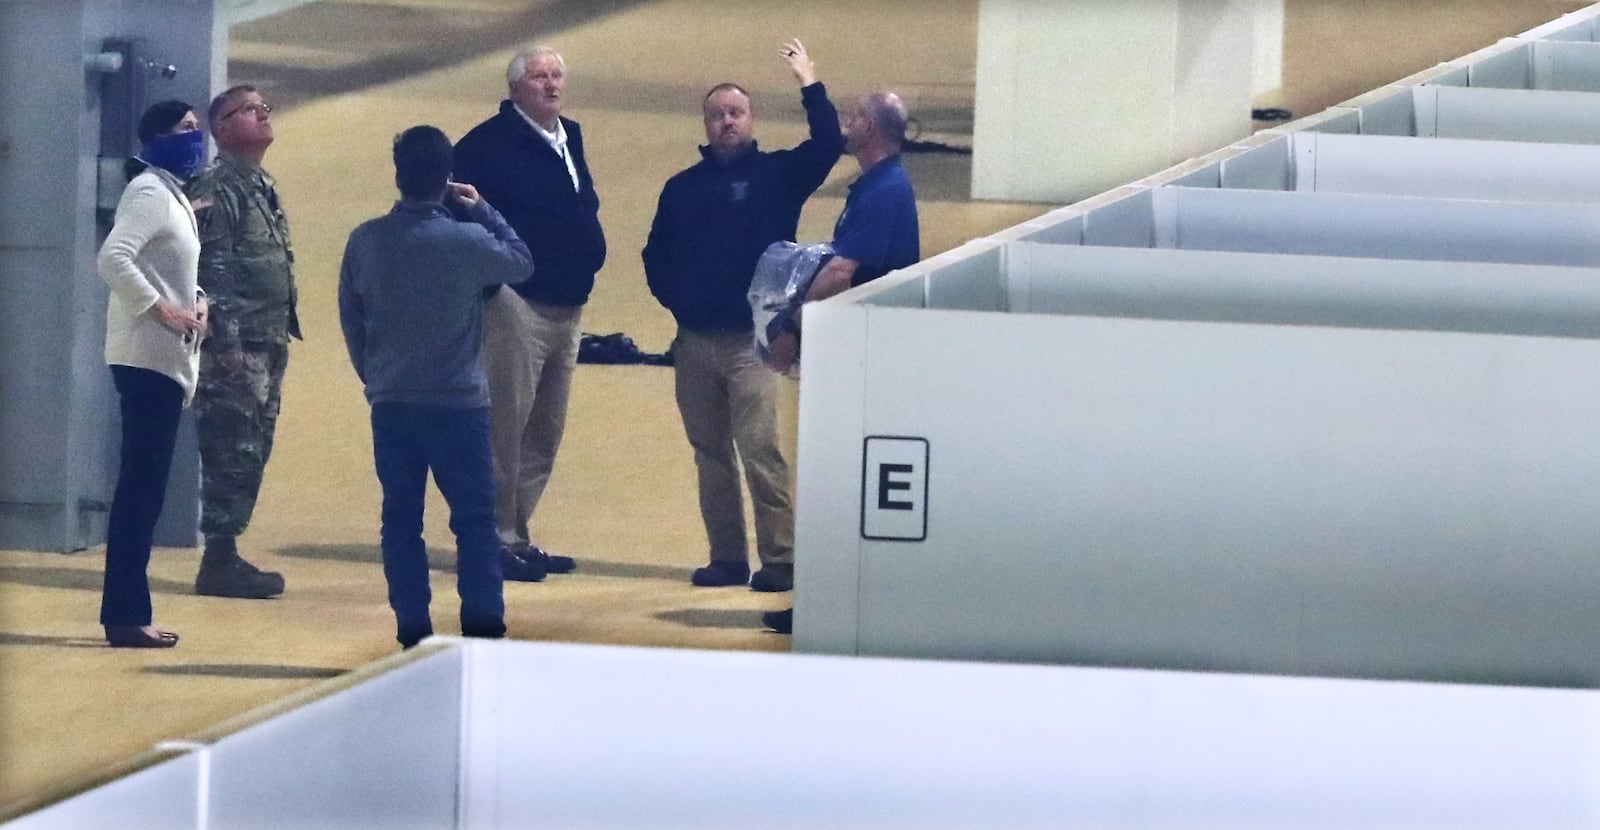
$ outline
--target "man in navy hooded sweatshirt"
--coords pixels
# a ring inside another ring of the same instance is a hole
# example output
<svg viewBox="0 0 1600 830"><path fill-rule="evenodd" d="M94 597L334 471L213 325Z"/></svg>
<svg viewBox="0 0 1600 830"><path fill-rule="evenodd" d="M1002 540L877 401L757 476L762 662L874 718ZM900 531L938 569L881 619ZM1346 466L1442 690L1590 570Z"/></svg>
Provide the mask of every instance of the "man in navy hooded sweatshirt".
<svg viewBox="0 0 1600 830"><path fill-rule="evenodd" d="M776 425L776 377L757 354L747 293L760 255L773 241L794 241L802 206L826 178L844 148L838 115L803 45L796 39L779 50L799 83L811 137L791 150L760 151L753 137L753 116L748 95L737 84L725 83L712 88L701 104L708 145L701 147L702 160L667 181L642 255L649 288L679 324L674 346L676 399L697 466L700 506L709 541L710 563L694 571L691 582L699 586L750 585L754 591L788 591L793 585L793 511L788 482L788 466L778 445ZM751 576L739 476L740 461L753 502L760 570Z"/></svg>

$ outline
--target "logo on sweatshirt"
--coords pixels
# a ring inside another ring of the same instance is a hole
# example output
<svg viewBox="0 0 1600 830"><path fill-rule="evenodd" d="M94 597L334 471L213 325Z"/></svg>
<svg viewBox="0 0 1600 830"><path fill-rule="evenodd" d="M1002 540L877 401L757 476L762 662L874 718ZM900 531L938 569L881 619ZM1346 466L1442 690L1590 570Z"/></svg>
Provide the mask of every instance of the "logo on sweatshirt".
<svg viewBox="0 0 1600 830"><path fill-rule="evenodd" d="M732 201L737 202L745 201L748 195L749 185L749 181L736 181L731 183L731 195Z"/></svg>

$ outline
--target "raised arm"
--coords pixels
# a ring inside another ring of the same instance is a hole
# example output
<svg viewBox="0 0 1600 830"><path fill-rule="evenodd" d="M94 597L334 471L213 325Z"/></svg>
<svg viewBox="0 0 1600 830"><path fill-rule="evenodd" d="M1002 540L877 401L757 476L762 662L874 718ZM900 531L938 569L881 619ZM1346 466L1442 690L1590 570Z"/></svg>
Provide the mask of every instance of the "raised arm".
<svg viewBox="0 0 1600 830"><path fill-rule="evenodd" d="M844 141L836 108L828 98L826 88L817 78L814 62L800 41L796 39L782 46L780 53L801 85L801 96L808 123L809 137L792 151L796 163L790 167L791 184L807 197L815 191L825 179L844 149Z"/></svg>
<svg viewBox="0 0 1600 830"><path fill-rule="evenodd" d="M488 234L489 238L471 249L470 261L463 263L465 270L485 286L520 283L532 276L534 265L528 247L503 218L478 192L473 185L451 182L447 196L465 208L469 217Z"/></svg>

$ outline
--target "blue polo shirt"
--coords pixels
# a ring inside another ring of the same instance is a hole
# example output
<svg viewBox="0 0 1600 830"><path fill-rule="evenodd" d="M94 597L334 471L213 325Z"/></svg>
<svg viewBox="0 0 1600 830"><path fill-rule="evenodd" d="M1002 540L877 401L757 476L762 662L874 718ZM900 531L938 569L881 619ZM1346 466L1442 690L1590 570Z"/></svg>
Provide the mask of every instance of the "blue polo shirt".
<svg viewBox="0 0 1600 830"><path fill-rule="evenodd" d="M894 270L911 265L920 259L919 228L914 192L898 154L881 161L861 174L850 186L843 210L835 226L833 244L836 254L857 261L859 266L852 278L852 286L861 285Z"/></svg>

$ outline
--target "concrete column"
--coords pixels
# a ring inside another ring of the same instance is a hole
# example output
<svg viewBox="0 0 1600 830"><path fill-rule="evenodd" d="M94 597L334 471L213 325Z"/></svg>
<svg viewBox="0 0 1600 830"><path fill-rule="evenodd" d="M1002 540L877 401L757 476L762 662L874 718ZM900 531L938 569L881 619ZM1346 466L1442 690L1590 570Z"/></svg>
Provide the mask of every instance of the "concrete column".
<svg viewBox="0 0 1600 830"><path fill-rule="evenodd" d="M181 97L201 108L221 81L226 33L208 0L63 0L47 3L0 3L0 77L28 80L0 86L0 282L6 293L0 307L0 548L73 550L101 543L116 466L115 397L103 359L106 288L95 273L94 259L103 235L95 214L101 174L102 75L86 64L108 38L144 38L148 57L179 69L173 79L148 78L148 101ZM158 532L158 544L194 544L196 471L191 438L175 465L166 521Z"/></svg>
<svg viewBox="0 0 1600 830"><path fill-rule="evenodd" d="M980 0L972 195L977 198L1064 203L1084 198L1247 136L1253 88L1257 85L1256 26L1264 0L1150 0L1133 4L1111 0Z"/></svg>

